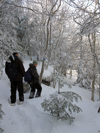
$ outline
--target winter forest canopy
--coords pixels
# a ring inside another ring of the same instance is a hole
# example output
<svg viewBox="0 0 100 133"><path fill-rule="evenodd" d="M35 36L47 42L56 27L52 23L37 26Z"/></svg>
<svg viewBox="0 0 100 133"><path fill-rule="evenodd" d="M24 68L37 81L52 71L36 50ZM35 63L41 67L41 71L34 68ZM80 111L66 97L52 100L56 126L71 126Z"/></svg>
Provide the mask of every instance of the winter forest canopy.
<svg viewBox="0 0 100 133"><path fill-rule="evenodd" d="M61 74L65 76L69 71L71 76L73 75L73 70L76 70L77 74L77 79L75 83L76 84L78 83L80 86L92 90L91 100L95 101L94 100L94 91L99 90L100 86L100 44L99 46L100 40L100 5L99 0L1 0L0 3L0 73L2 76L2 70L4 66L5 61L12 52L17 51L20 53L21 57L29 56L31 60L34 55L37 59L37 60L42 62L40 77L40 81L42 80L42 76L45 68L46 70L50 64L54 69L53 75L55 75L54 81L57 81L56 77Z"/></svg>

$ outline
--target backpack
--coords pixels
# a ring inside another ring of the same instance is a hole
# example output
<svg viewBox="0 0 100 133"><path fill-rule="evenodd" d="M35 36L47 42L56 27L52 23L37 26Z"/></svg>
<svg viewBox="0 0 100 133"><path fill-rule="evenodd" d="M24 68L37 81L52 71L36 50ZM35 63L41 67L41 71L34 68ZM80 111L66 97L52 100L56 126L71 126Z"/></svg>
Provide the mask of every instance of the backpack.
<svg viewBox="0 0 100 133"><path fill-rule="evenodd" d="M25 73L24 77L24 81L28 83L30 83L31 79L32 81L32 76L29 68Z"/></svg>
<svg viewBox="0 0 100 133"><path fill-rule="evenodd" d="M10 61L12 62L6 62L7 70L7 75L10 80L11 78L11 80L16 78L18 74L18 71L14 63L14 61Z"/></svg>

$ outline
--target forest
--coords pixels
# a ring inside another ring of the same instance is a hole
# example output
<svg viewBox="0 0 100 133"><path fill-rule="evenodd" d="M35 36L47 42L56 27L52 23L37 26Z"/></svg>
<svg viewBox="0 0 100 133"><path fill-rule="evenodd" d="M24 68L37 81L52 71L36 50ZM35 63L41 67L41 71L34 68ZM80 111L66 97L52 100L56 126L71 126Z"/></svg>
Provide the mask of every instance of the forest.
<svg viewBox="0 0 100 133"><path fill-rule="evenodd" d="M53 71L52 75L48 80L53 82L53 87L57 81L57 77L60 75L65 76L69 73L71 78L73 75L73 71L77 71L77 79L75 83L80 85L78 86L91 90L91 100L94 101L94 93L96 90L99 94L99 101L100 99L100 44L99 46L100 38L100 5L99 0L85 0L87 1L81 0L1 0L0 3L0 77L2 77L3 71L2 71L5 65L5 62L9 55L10 55L15 51L19 52L22 59L28 56L32 61L33 55L40 62L42 62L41 68L40 79L41 84L43 75L45 69L48 69L48 66L52 66L54 70Z"/></svg>
<svg viewBox="0 0 100 133"><path fill-rule="evenodd" d="M71 98L75 99L82 98L78 94L70 92L60 92L60 88L65 84L66 84L70 87L69 83L63 79L68 76L71 79L76 72L77 78L73 85L77 85L82 88L87 89L91 92L90 100L94 102L95 100L95 91L99 98L99 102L100 100L100 43L100 0L0 0L0 78L1 82L5 66L5 62L12 53L17 51L19 53L20 57L23 61L28 58L32 61L33 57L41 64L41 68L39 80L40 84L43 83L43 80L48 83L52 82L52 86L54 89L58 82L58 94L55 95L51 95L51 98L59 105L59 100L56 96L60 94L64 97L63 102L60 98L60 103L63 103L63 107L65 109L68 103L69 111L72 112L71 109L76 109L78 113L82 110L76 106L74 107L71 103L72 102ZM43 108L48 111L48 108L51 104L51 102L55 104L54 102L46 100L41 104ZM50 66L53 70L50 75L44 79L43 76L45 70L47 70ZM2 116L5 112L1 110L2 105L0 102L0 124L1 122ZM51 108L51 112L55 114L60 117L59 112L56 112L58 109L53 110L53 106L49 108ZM68 113L65 112L65 118L70 118L70 121L72 121L73 117L70 117ZM2 129L0 125L0 133L4 132L3 131L3 127ZM32 110L32 116L34 111ZM70 110L70 105L72 107ZM66 98L68 101L64 99ZM71 101L69 104L69 100ZM58 100L58 102L55 101Z"/></svg>

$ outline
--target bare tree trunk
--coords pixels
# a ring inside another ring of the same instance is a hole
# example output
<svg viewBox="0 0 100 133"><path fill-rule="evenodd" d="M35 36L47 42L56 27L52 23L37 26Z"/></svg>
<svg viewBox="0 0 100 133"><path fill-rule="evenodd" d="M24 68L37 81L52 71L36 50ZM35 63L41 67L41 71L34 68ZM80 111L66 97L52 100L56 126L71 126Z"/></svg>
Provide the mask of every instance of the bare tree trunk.
<svg viewBox="0 0 100 133"><path fill-rule="evenodd" d="M94 101L94 97L95 85L95 78L96 80L95 73L95 57L94 60L93 70L93 74L92 87L92 91L91 100Z"/></svg>
<svg viewBox="0 0 100 133"><path fill-rule="evenodd" d="M92 89L91 100L94 101L94 97L95 85L95 75L93 76L92 85Z"/></svg>
<svg viewBox="0 0 100 133"><path fill-rule="evenodd" d="M53 88L55 88L56 84L55 80L53 80Z"/></svg>
<svg viewBox="0 0 100 133"><path fill-rule="evenodd" d="M70 79L72 76L72 69L70 69Z"/></svg>
<svg viewBox="0 0 100 133"><path fill-rule="evenodd" d="M42 78L44 70L44 66L45 60L42 61L42 66L40 76L40 80L39 78L40 85L42 82Z"/></svg>
<svg viewBox="0 0 100 133"><path fill-rule="evenodd" d="M61 83L61 79L59 77L58 84L58 94L60 94ZM61 65L59 69L59 73L61 76L62 67L61 69Z"/></svg>
<svg viewBox="0 0 100 133"><path fill-rule="evenodd" d="M54 89L56 85L55 74L55 68L54 70L53 74L54 72L53 77L53 87Z"/></svg>
<svg viewBox="0 0 100 133"><path fill-rule="evenodd" d="M1 54L1 56L0 60L1 58L0 65L0 80L2 76L3 75L3 71L4 65L3 66L4 59L4 55L2 51Z"/></svg>
<svg viewBox="0 0 100 133"><path fill-rule="evenodd" d="M58 82L58 94L60 94L60 79Z"/></svg>
<svg viewBox="0 0 100 133"><path fill-rule="evenodd" d="M100 73L99 75L99 101L100 99Z"/></svg>
<svg viewBox="0 0 100 133"><path fill-rule="evenodd" d="M30 60L32 60L32 56L30 43L30 39L28 26L28 20L27 22L27 41L28 49L28 53L30 57ZM27 6L29 5L29 0L27 0ZM29 8L27 11L27 12L29 16ZM29 7L27 7L27 8L28 8Z"/></svg>
<svg viewBox="0 0 100 133"><path fill-rule="evenodd" d="M94 33L91 35L89 34L88 38L89 40L91 51L93 55L93 64L94 62L93 67L93 74L92 87L92 91L91 100L94 101L94 97L95 85L95 78L96 80L95 73L95 66L96 60L95 51L96 37L95 33ZM92 43L91 41L92 39ZM90 38L91 37L91 40Z"/></svg>
<svg viewBox="0 0 100 133"><path fill-rule="evenodd" d="M46 26L46 44L44 52L46 54L43 56L47 55L48 49L48 45L50 41L51 43L51 20L52 18L56 13L59 9L61 5L61 0L57 1L59 0L56 0L54 4L52 6L50 10L50 16L48 18ZM43 58L42 65L40 76L40 85L42 82L42 78L44 70L44 64L45 60ZM54 7L58 6L57 7L57 8ZM59 2L58 4L56 3ZM47 0L46 3L47 4ZM48 5L46 5L46 6L47 6Z"/></svg>
<svg viewBox="0 0 100 133"><path fill-rule="evenodd" d="M83 68L83 64L82 60L83 56L83 54L82 50L83 52L82 48L83 50L82 45L82 36L80 36L80 57L78 71L78 76L76 82L77 83L81 84L79 85L82 86L82 79L83 81L81 74L82 76Z"/></svg>

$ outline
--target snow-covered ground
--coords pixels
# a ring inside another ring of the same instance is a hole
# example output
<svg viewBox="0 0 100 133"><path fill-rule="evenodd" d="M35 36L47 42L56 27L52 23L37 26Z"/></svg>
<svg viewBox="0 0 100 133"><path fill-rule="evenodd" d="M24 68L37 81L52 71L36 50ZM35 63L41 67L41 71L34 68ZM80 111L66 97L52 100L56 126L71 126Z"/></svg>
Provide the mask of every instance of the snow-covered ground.
<svg viewBox="0 0 100 133"><path fill-rule="evenodd" d="M77 103L75 104L77 105L83 110L81 111L83 112L71 114L75 117L75 120L70 126L69 121L63 120L58 120L50 114L48 112L44 112L42 106L41 108L41 104L45 98L49 96L51 94L57 91L57 88L54 89L51 87L46 86L42 84L42 95L40 98L28 99L29 95L29 92L28 92L24 94L25 98L25 100L24 104L20 105L10 106L8 102L8 99L10 95L10 85L9 81L7 77L4 72L4 74L1 80L0 81L0 102L2 105L2 109L5 114L4 116L3 114L3 120L1 120L0 126L3 130L4 128L4 133L98 133L99 130L100 132L100 113L97 112L100 105L100 101L98 101L99 96L96 93L95 96L95 102L91 101L91 93L90 91L83 88L81 88L77 86L72 86L71 90L66 84L61 90L62 91L71 91L75 92L81 96L82 97L82 101L80 101ZM28 67L28 63L30 62L25 62L24 64L26 70ZM45 71L45 74L49 74L50 73ZM38 65L38 70L39 72L40 68ZM73 83L74 81L74 79L70 81ZM18 98L18 92L17 94L17 100ZM51 68L50 71L51 73Z"/></svg>

